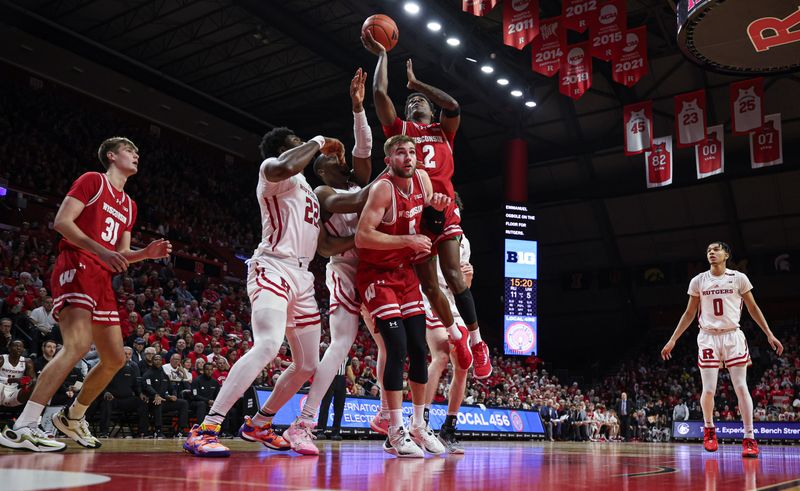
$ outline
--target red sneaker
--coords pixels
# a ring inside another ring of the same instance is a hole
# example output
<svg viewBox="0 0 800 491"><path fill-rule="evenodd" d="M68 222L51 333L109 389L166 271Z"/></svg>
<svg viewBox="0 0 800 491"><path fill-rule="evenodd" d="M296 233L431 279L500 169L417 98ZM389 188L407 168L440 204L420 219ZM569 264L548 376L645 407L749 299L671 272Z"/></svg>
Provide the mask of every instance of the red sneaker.
<svg viewBox="0 0 800 491"><path fill-rule="evenodd" d="M743 448L742 456L746 458L757 458L759 454L758 446L756 440L752 438L744 438L742 442Z"/></svg>
<svg viewBox="0 0 800 491"><path fill-rule="evenodd" d="M473 364L473 355L468 345L469 337L468 330L463 326L458 325L457 328L461 334L461 339L457 341L450 339L451 349L455 354L458 365L461 369L466 370Z"/></svg>
<svg viewBox="0 0 800 491"><path fill-rule="evenodd" d="M474 367L473 374L476 379L484 379L489 377L492 372L491 360L490 359L488 347L485 342L481 341L478 343L474 344L471 348L474 361Z"/></svg>
<svg viewBox="0 0 800 491"><path fill-rule="evenodd" d="M703 445L705 450L709 452L714 452L718 450L718 445L715 428L713 427L704 427L704 441Z"/></svg>

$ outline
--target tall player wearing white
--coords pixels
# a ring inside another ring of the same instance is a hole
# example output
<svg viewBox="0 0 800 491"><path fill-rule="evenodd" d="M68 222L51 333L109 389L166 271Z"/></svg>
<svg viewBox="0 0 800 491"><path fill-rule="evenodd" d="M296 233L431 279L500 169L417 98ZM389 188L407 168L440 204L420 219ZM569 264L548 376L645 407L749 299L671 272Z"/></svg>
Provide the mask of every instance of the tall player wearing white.
<svg viewBox="0 0 800 491"><path fill-rule="evenodd" d="M354 244L354 237L358 222L358 214L365 204L369 187L367 183L371 174L371 158L372 136L363 107L366 75L359 67L350 85L350 92L354 122L355 146L352 151L353 169L335 155L321 155L315 160L314 171L325 184L315 189L322 211L323 228L327 234L318 245L319 254L331 257L326 270L326 281L330 294L330 318L331 342L319 364L299 417L284 434L294 450L304 454L318 454L318 449L308 437L309 433L306 429L312 427L318 413L320 403L352 345L358 332L360 299L355 286L355 275L358 262L358 256ZM331 247L331 242L338 239L339 243ZM343 243L348 250L340 253Z"/></svg>
<svg viewBox="0 0 800 491"><path fill-rule="evenodd" d="M253 346L232 368L213 406L203 422L193 428L183 446L188 453L202 457L227 457L230 450L217 441L220 426L230 408L242 395L259 373L277 354L285 335L292 351L293 362L280 376L270 397L254 417L246 417L239 434L244 440L258 442L274 450L290 450L290 444L274 433L271 423L275 414L315 371L319 363L320 315L314 296L314 277L307 269L316 252L319 233L319 202L302 173L317 153L342 154L343 148L338 140L317 136L305 143L288 128L275 128L265 135L260 146L264 160L260 167L256 194L260 206L262 223L262 240L249 262L247 286L252 308Z"/></svg>
<svg viewBox="0 0 800 491"><path fill-rule="evenodd" d="M771 347L780 357L784 347L771 331L752 294L752 285L745 274L725 268L731 254L731 248L723 242L712 242L707 249L707 258L710 264L710 270L696 276L691 280L688 291L689 297L688 305L673 334L662 350L661 355L664 360L670 359L676 342L691 323L699 307L698 364L701 374L703 389L701 404L705 424L704 433L704 449L710 452L716 451L718 446L713 419L715 394L719 370L722 366L728 369L737 397L744 428L743 457L757 458L758 449L753 430L753 402L746 383L746 371L751 362L745 335L739 328L742 303L746 305L749 313L765 334Z"/></svg>

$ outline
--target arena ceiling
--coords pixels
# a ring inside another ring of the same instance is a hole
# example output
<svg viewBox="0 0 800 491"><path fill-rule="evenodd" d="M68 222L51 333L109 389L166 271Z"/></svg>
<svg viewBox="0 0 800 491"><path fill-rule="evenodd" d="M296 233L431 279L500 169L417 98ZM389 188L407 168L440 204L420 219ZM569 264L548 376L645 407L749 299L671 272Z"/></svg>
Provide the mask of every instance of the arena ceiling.
<svg viewBox="0 0 800 491"><path fill-rule="evenodd" d="M677 47L674 3L670 0L628 0L628 27L648 26L649 73L631 89L612 82L609 64L595 60L592 89L576 102L559 94L556 80L530 72L530 48L520 52L502 45L500 7L483 19L462 13L459 0L421 0L424 15L414 19L403 12L401 0L28 0L24 2L0 1L1 20L194 104L255 134L272 125L288 125L302 134L330 134L349 142L352 124L347 88L357 66L372 72L376 59L362 49L358 36L364 18L380 11L397 19L401 42L390 54L390 93L399 103L406 96L404 60L413 57L418 78L449 91L462 105L463 122L456 144L457 164L456 179L475 211L497 209L497 200L480 200L483 191L500 197L504 141L517 135L528 140L530 161L530 200L552 211L552 234L575 261L588 250L605 249L599 260L607 264L630 263L641 256L642 235L652 242L657 226L643 213L653 206L691 210L691 191L681 192L681 187L698 185L693 176L677 176L674 187L638 199L644 188L643 157L627 158L622 155L622 105L646 99L654 100L656 136L673 133L673 95L707 87L710 123L728 123L728 83L739 78L704 71L685 59ZM767 112L782 112L786 158L798 155L795 142L800 131L800 108L795 95L800 88L798 74L767 77ZM491 55L494 66L539 105L530 110L465 59L488 60ZM711 183L720 196L714 208L732 208L714 223L722 227L737 227L736 209L746 205L734 201L731 184ZM465 42L456 50L445 45L442 36L427 32L424 21L432 14ZM560 14L561 0L541 0L542 18ZM726 149L729 156L747 160L747 145L740 140ZM686 217L664 228L667 240L676 236L668 231L686 226ZM796 217L795 205L782 207L776 214ZM800 232L787 233L784 225L784 235L793 237L789 242L800 243ZM668 240L662 245L666 253L675 250ZM791 170L788 165L765 174ZM368 112L376 132L375 112ZM631 242L629 255L623 242Z"/></svg>

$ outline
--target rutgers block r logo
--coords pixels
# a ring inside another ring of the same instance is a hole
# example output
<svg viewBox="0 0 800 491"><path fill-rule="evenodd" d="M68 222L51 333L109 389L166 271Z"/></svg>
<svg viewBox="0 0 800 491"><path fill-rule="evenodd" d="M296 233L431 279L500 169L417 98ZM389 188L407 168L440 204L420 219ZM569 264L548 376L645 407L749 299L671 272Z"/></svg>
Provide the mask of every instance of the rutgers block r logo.
<svg viewBox="0 0 800 491"><path fill-rule="evenodd" d="M702 352L702 356L703 360L714 359L713 350L714 349L703 349Z"/></svg>
<svg viewBox="0 0 800 491"><path fill-rule="evenodd" d="M69 283L73 281L76 273L76 269L70 269L60 274L59 278L59 282L61 286L63 286L67 283Z"/></svg>

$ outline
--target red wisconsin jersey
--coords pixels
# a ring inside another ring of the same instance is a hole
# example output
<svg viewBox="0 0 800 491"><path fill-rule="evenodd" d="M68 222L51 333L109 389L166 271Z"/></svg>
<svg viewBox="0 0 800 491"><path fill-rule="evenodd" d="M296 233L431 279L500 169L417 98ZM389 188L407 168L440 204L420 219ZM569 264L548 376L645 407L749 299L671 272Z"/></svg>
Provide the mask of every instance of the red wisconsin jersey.
<svg viewBox="0 0 800 491"><path fill-rule="evenodd" d="M411 189L408 196L395 185L386 173L378 179L385 180L392 186L392 203L376 229L380 232L390 235L412 235L420 232L420 224L424 203L424 190L418 170L411 179ZM387 250L382 250L359 248L358 252L360 264L367 264L378 269L393 269L404 264L410 264L414 254L411 248L406 247L401 249Z"/></svg>
<svg viewBox="0 0 800 491"><path fill-rule="evenodd" d="M96 172L88 172L79 177L73 184L67 195L84 203L85 207L75 221L77 227L90 238L110 250L115 251L118 242L123 232L131 231L136 218L137 210L136 204L125 192L114 189L106 175ZM88 251L80 248L63 238L60 244L60 250L67 248L75 249L88 254L93 254Z"/></svg>
<svg viewBox="0 0 800 491"><path fill-rule="evenodd" d="M422 162L423 167L430 177L432 183L433 191L445 194L450 197L454 198L454 189L452 183L452 178L454 171L453 144L454 134L449 135L444 132L439 123L423 124L401 120L398 116L391 126L383 126L384 134L388 137L400 134L410 136L414 141L416 145L417 160Z"/></svg>

